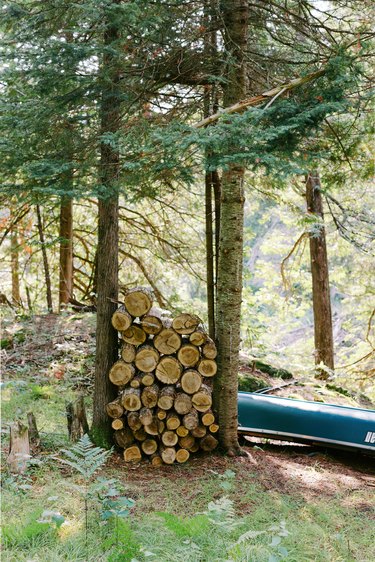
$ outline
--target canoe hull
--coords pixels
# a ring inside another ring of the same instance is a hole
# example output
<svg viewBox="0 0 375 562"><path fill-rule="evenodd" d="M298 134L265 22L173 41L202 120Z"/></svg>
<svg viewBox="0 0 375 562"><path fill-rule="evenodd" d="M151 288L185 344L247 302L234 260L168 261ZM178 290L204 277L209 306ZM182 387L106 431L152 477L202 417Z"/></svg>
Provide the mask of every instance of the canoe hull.
<svg viewBox="0 0 375 562"><path fill-rule="evenodd" d="M290 399L274 396L269 396L253 393L238 392L238 420L239 424L238 433L243 434L261 436L282 440L313 443L322 443L334 447L356 449L375 453L375 411L336 405Z"/></svg>

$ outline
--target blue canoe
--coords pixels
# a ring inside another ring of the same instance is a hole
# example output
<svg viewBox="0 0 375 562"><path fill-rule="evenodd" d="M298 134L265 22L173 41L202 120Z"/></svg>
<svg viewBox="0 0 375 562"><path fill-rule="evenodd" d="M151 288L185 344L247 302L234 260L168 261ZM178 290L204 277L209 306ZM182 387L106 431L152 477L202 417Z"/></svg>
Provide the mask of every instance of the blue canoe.
<svg viewBox="0 0 375 562"><path fill-rule="evenodd" d="M333 447L357 449L375 453L375 411L344 406L284 398L276 396L268 396L254 393L238 392L238 433L281 440L321 444Z"/></svg>

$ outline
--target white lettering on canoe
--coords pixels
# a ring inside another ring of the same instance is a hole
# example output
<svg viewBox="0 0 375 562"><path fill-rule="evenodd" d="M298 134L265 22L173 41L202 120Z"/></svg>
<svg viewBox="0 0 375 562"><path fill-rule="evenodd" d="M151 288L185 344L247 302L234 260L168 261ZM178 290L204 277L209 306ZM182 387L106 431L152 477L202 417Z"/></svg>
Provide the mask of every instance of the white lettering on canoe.
<svg viewBox="0 0 375 562"><path fill-rule="evenodd" d="M367 443L375 443L375 432L368 431L364 441Z"/></svg>

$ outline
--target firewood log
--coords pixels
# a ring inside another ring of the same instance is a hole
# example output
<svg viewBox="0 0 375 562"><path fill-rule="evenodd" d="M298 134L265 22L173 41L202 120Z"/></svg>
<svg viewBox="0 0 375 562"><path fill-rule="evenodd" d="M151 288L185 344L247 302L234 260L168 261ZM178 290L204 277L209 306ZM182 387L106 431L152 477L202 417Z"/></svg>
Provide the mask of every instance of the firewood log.
<svg viewBox="0 0 375 562"><path fill-rule="evenodd" d="M160 390L160 392L158 400L158 407L164 410L169 410L173 407L175 396L175 387L171 385L165 387Z"/></svg>
<svg viewBox="0 0 375 562"><path fill-rule="evenodd" d="M192 333L189 337L189 342L196 346L202 346L206 342L208 337L206 333L201 329L198 328L197 330Z"/></svg>
<svg viewBox="0 0 375 562"><path fill-rule="evenodd" d="M133 433L129 427L125 427L123 428L118 430L114 432L114 440L118 446L122 448L126 448L130 446L134 441L134 437Z"/></svg>
<svg viewBox="0 0 375 562"><path fill-rule="evenodd" d="M121 402L126 411L135 411L139 410L142 406L140 397L141 393L140 389L136 389L129 387L124 390L121 398Z"/></svg>
<svg viewBox="0 0 375 562"><path fill-rule="evenodd" d="M135 373L135 367L130 363L126 363L122 360L118 360L111 368L109 374L109 378L114 385L121 386L126 385L133 377Z"/></svg>
<svg viewBox="0 0 375 562"><path fill-rule="evenodd" d="M165 431L166 425L164 421L159 419L157 420L158 434L160 435Z"/></svg>
<svg viewBox="0 0 375 562"><path fill-rule="evenodd" d="M157 467L161 466L163 464L163 460L162 458L158 453L154 453L150 458L152 466Z"/></svg>
<svg viewBox="0 0 375 562"><path fill-rule="evenodd" d="M158 448L158 444L156 440L154 439L149 438L142 442L141 447L144 453L148 455L152 455L156 452Z"/></svg>
<svg viewBox="0 0 375 562"><path fill-rule="evenodd" d="M126 311L127 310L123 306L119 308L113 313L111 321L112 321L112 325L115 329L116 330L121 332L127 330L130 326L132 322L132 318L130 314Z"/></svg>
<svg viewBox="0 0 375 562"><path fill-rule="evenodd" d="M136 445L132 445L132 446L125 449L124 452L124 458L125 462L139 462L142 458L142 454L140 448Z"/></svg>
<svg viewBox="0 0 375 562"><path fill-rule="evenodd" d="M217 364L214 360L210 359L201 359L197 365L197 369L202 376L207 377L212 377L216 375L217 371Z"/></svg>
<svg viewBox="0 0 375 562"><path fill-rule="evenodd" d="M176 453L176 459L175 459L178 463L182 463L187 462L188 458L189 460L190 455L189 451L186 449L180 448Z"/></svg>
<svg viewBox="0 0 375 562"><path fill-rule="evenodd" d="M159 423L164 423L155 416L153 416L151 423L145 426L144 427L146 433L150 435L158 435L160 432L160 427Z"/></svg>
<svg viewBox="0 0 375 562"><path fill-rule="evenodd" d="M196 428L199 424L199 417L198 412L194 409L193 408L190 412L183 416L182 423L184 427L188 430L191 430Z"/></svg>
<svg viewBox="0 0 375 562"><path fill-rule="evenodd" d="M156 412L156 414L159 420L164 420L167 416L167 411L161 408L158 408ZM160 398L159 399L160 401Z"/></svg>
<svg viewBox="0 0 375 562"><path fill-rule="evenodd" d="M199 450L199 442L197 439L194 444L190 447L189 451L192 453L198 452Z"/></svg>
<svg viewBox="0 0 375 562"><path fill-rule="evenodd" d="M144 345L139 348L136 354L135 361L135 365L137 369L145 373L149 373L155 370L159 360L159 354L157 350L153 347L149 345Z"/></svg>
<svg viewBox="0 0 375 562"><path fill-rule="evenodd" d="M209 426L215 422L215 417L211 410L209 410L201 416L201 421L203 425L208 426Z"/></svg>
<svg viewBox="0 0 375 562"><path fill-rule="evenodd" d="M139 418L143 426L145 426L151 424L153 420L153 412L150 408L146 407L144 407L139 410Z"/></svg>
<svg viewBox="0 0 375 562"><path fill-rule="evenodd" d="M157 335L155 337L153 341L154 346L161 354L168 355L176 353L181 346L182 342L180 335L171 328L165 328Z"/></svg>
<svg viewBox="0 0 375 562"><path fill-rule="evenodd" d="M213 450L217 447L218 443L217 439L211 434L208 434L202 438L200 442L200 448L204 451L208 452Z"/></svg>
<svg viewBox="0 0 375 562"><path fill-rule="evenodd" d="M162 459L165 464L173 464L176 458L176 451L174 447L160 447L160 452Z"/></svg>
<svg viewBox="0 0 375 562"><path fill-rule="evenodd" d="M146 334L140 326L136 324L132 324L129 328L121 333L121 338L127 343L135 346L139 346L143 344L147 338Z"/></svg>
<svg viewBox="0 0 375 562"><path fill-rule="evenodd" d="M150 290L143 287L137 287L127 291L124 296L124 302L126 309L131 316L136 317L140 317L145 315L149 312L152 307L153 302L152 298L152 294Z"/></svg>
<svg viewBox="0 0 375 562"><path fill-rule="evenodd" d="M174 401L174 408L178 414L184 415L188 413L192 408L192 401L191 397L187 394L182 392L178 392L180 393L177 393Z"/></svg>
<svg viewBox="0 0 375 562"><path fill-rule="evenodd" d="M135 388L140 388L142 384L142 375L139 373L137 373L129 383L130 387Z"/></svg>
<svg viewBox="0 0 375 562"><path fill-rule="evenodd" d="M191 343L188 343L181 346L177 353L177 357L180 362L185 367L194 367L198 362L200 358L199 350L196 346Z"/></svg>
<svg viewBox="0 0 375 562"><path fill-rule="evenodd" d="M202 385L199 391L192 396L192 403L195 409L200 412L204 413L210 409L212 405L212 392L210 388L205 385Z"/></svg>
<svg viewBox="0 0 375 562"><path fill-rule="evenodd" d="M195 366L198 362L200 358L200 353L198 348L192 344L186 344L181 346L182 347L178 350L177 357L178 359L184 367L191 367Z"/></svg>
<svg viewBox="0 0 375 562"><path fill-rule="evenodd" d="M116 419L114 419L111 424L113 429L115 430L119 430L124 428L124 421L120 418Z"/></svg>
<svg viewBox="0 0 375 562"><path fill-rule="evenodd" d="M215 433L218 432L219 428L219 425L215 423L214 423L209 426L209 429L211 433Z"/></svg>
<svg viewBox="0 0 375 562"><path fill-rule="evenodd" d="M198 426L190 431L191 435L197 438L201 438L205 436L207 434L207 430L206 426L200 425L198 425Z"/></svg>
<svg viewBox="0 0 375 562"><path fill-rule="evenodd" d="M127 417L127 422L132 431L134 432L142 428L142 423L140 419L139 413L138 411L134 411L132 412L128 412Z"/></svg>
<svg viewBox="0 0 375 562"><path fill-rule="evenodd" d="M125 342L122 343L121 353L121 357L125 362L130 363L134 361L136 354L136 348L135 346Z"/></svg>
<svg viewBox="0 0 375 562"><path fill-rule="evenodd" d="M201 322L199 318L192 314L184 313L175 317L172 322L172 326L175 331L180 334L189 335L195 331L198 326Z"/></svg>
<svg viewBox="0 0 375 562"><path fill-rule="evenodd" d="M141 373L142 376L141 381L144 386L150 386L154 384L155 380L155 375L152 373Z"/></svg>
<svg viewBox="0 0 375 562"><path fill-rule="evenodd" d="M166 422L166 427L170 430L175 430L180 426L181 422L180 417L175 413L172 412L167 415Z"/></svg>
<svg viewBox="0 0 375 562"><path fill-rule="evenodd" d="M203 356L208 359L215 359L217 356L217 349L215 343L209 337L207 341L203 346L202 351Z"/></svg>
<svg viewBox="0 0 375 562"><path fill-rule="evenodd" d="M170 430L165 430L161 436L161 437L163 444L167 447L172 447L176 445L178 441L178 436L175 432Z"/></svg>
<svg viewBox="0 0 375 562"><path fill-rule="evenodd" d="M193 369L187 369L183 374L180 381L182 389L188 394L195 394L199 390L202 383L202 377L199 372Z"/></svg>
<svg viewBox="0 0 375 562"><path fill-rule="evenodd" d="M156 335L163 329L162 314L160 309L153 308L144 316L143 316L140 322L143 329L147 334L152 335Z"/></svg>
<svg viewBox="0 0 375 562"><path fill-rule="evenodd" d="M176 429L176 432L179 437L184 437L189 434L189 431L185 426L181 425Z"/></svg>
<svg viewBox="0 0 375 562"><path fill-rule="evenodd" d="M120 402L120 398L118 398L113 401L107 404L106 407L106 411L109 417L114 418L119 418L123 415L124 411L124 410Z"/></svg>
<svg viewBox="0 0 375 562"><path fill-rule="evenodd" d="M148 408L153 408L157 405L159 393L159 388L157 384L153 384L152 386L145 387L142 392L141 396L141 400L143 405Z"/></svg>
<svg viewBox="0 0 375 562"><path fill-rule="evenodd" d="M190 451L196 442L195 438L190 434L187 435L178 439L178 443L181 448L184 448Z"/></svg>
<svg viewBox="0 0 375 562"><path fill-rule="evenodd" d="M146 439L147 439L148 435L146 432L144 427L142 426L141 428L135 431L134 432L134 436L136 440L142 442Z"/></svg>
<svg viewBox="0 0 375 562"><path fill-rule="evenodd" d="M180 378L182 371L182 366L178 359L174 357L168 356L163 356L160 360L156 368L155 374L157 379L166 384L175 384Z"/></svg>

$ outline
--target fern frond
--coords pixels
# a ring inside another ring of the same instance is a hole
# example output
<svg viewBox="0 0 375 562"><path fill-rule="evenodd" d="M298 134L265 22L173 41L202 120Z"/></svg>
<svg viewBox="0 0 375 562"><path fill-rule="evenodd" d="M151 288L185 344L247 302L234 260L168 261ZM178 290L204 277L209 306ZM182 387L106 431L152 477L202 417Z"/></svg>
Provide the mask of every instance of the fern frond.
<svg viewBox="0 0 375 562"><path fill-rule="evenodd" d="M59 458L59 461L69 466L78 472L87 480L91 478L97 470L99 470L105 463L111 452L99 447L94 446L88 435L85 434L80 440L69 449L62 449L65 458Z"/></svg>

